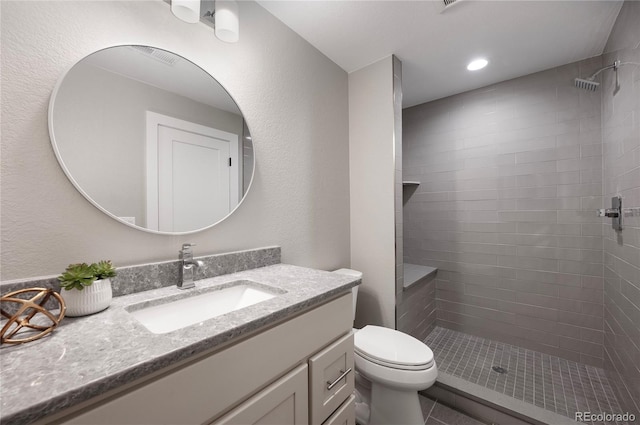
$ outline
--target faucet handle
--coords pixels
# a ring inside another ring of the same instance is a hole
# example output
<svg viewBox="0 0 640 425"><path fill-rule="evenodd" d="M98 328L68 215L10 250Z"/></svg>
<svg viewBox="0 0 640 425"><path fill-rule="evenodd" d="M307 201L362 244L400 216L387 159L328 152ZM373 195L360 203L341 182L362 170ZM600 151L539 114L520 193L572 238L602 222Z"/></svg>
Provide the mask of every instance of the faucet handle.
<svg viewBox="0 0 640 425"><path fill-rule="evenodd" d="M182 246L181 250L179 251L180 259L187 260L191 260L193 255L192 247L196 245L197 244L185 243Z"/></svg>
<svg viewBox="0 0 640 425"><path fill-rule="evenodd" d="M196 244L188 243L184 243L182 246L181 251L180 249L179 253L184 254L191 254L192 252L192 247L195 246L196 246Z"/></svg>

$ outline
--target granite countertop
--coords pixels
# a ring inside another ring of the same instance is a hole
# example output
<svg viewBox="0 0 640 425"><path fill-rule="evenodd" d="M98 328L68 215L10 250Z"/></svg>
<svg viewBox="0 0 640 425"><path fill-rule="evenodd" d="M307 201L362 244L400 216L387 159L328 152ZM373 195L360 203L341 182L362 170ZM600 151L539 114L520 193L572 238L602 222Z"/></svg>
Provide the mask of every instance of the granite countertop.
<svg viewBox="0 0 640 425"><path fill-rule="evenodd" d="M114 298L109 309L93 315L77 318L65 318L52 335L33 342L14 346L5 344L0 347L1 380L0 397L1 401L0 422L5 425L29 423L82 402L237 338L248 334L347 291L360 282L353 277L283 264L269 266L197 281L196 289L180 290L172 286ZM127 312L128 307L158 299L225 285L235 280L249 280L287 292L265 301L188 327L164 334L153 334Z"/></svg>

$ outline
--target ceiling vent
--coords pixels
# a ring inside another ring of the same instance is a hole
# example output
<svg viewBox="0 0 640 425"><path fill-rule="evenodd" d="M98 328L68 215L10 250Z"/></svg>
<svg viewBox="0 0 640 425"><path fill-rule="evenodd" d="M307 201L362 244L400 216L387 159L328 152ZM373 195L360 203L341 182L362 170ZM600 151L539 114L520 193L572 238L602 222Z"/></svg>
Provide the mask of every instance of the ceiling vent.
<svg viewBox="0 0 640 425"><path fill-rule="evenodd" d="M166 51L158 49L153 48L148 46L143 46L138 45L134 46L129 46L138 52L143 54L146 56L156 60L170 66L172 66L179 60L178 56Z"/></svg>
<svg viewBox="0 0 640 425"><path fill-rule="evenodd" d="M467 3L467 1L465 0L443 0L444 6L444 7L441 12L441 13L451 8L456 5L463 3Z"/></svg>

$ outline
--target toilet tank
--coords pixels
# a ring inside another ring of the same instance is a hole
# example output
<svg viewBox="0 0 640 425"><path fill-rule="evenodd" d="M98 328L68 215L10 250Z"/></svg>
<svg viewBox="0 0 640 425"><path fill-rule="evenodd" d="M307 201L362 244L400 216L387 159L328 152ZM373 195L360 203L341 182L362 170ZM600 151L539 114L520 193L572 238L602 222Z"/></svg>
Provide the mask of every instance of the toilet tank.
<svg viewBox="0 0 640 425"><path fill-rule="evenodd" d="M359 271L351 269L342 268L334 271L334 273L346 275L361 279L363 274ZM357 302L358 286L354 286L352 289L353 299L353 320L355 321L356 308Z"/></svg>

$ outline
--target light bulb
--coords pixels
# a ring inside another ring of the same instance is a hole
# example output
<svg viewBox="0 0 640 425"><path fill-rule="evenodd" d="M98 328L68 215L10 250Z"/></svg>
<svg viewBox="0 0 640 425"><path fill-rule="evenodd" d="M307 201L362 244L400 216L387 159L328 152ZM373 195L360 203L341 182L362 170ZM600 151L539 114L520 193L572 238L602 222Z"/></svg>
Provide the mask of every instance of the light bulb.
<svg viewBox="0 0 640 425"><path fill-rule="evenodd" d="M171 10L174 15L178 18L185 22L190 23L198 23L200 19L200 0L171 0Z"/></svg>
<svg viewBox="0 0 640 425"><path fill-rule="evenodd" d="M215 24L215 36L222 41L231 43L239 41L239 29L238 6L236 2L232 0L216 0L215 5L215 12L214 16Z"/></svg>
<svg viewBox="0 0 640 425"><path fill-rule="evenodd" d="M471 71L473 71L481 69L487 66L488 62L485 58L482 58L474 60L467 65L467 69Z"/></svg>

